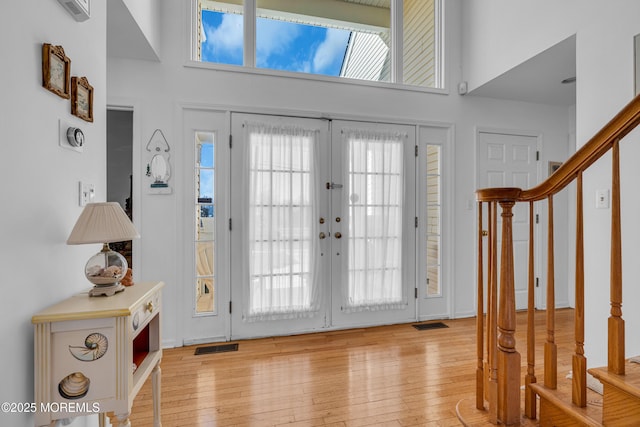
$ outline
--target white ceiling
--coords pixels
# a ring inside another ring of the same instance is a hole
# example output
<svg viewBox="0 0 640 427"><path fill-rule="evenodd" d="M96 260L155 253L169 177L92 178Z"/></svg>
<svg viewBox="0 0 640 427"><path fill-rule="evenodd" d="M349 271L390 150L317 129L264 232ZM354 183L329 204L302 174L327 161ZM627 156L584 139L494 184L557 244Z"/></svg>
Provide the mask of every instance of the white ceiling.
<svg viewBox="0 0 640 427"><path fill-rule="evenodd" d="M468 95L514 100L551 105L570 106L575 104L576 92L575 83L565 84L560 83L564 79L576 76L575 36L572 36L548 49L481 86L469 92Z"/></svg>

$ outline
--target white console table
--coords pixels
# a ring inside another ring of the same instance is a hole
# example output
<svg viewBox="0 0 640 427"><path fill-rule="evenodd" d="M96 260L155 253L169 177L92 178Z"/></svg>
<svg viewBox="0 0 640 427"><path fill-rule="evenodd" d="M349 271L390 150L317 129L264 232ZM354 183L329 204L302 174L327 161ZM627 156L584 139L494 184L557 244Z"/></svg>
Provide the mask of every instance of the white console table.
<svg viewBox="0 0 640 427"><path fill-rule="evenodd" d="M112 425L130 427L129 417L134 398L148 377L152 374L154 426L160 427L160 361L162 356L160 322L162 282L138 283L111 297L89 297L87 292L75 295L38 313L33 316L35 348L35 402L39 411L35 414L35 426L53 426L56 420L100 413L100 426L105 424L105 415L110 417ZM40 408L51 409L43 412Z"/></svg>

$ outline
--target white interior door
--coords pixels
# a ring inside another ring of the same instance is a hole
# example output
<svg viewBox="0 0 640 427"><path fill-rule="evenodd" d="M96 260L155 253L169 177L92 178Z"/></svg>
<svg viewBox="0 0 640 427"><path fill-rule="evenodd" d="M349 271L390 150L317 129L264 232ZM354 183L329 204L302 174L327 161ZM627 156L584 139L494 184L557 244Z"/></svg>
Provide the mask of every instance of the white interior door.
<svg viewBox="0 0 640 427"><path fill-rule="evenodd" d="M538 143L538 137L531 135L521 135L498 132L480 131L478 135L478 153L477 158L478 188L499 187L515 187L526 189L533 187L537 182L537 173L536 154ZM514 269L516 308L524 310L527 306L528 262L529 227L529 203L517 203L513 209L513 239ZM498 204L498 250L501 246L501 209ZM487 218L485 213L484 217L485 225ZM485 249L487 244L485 240Z"/></svg>

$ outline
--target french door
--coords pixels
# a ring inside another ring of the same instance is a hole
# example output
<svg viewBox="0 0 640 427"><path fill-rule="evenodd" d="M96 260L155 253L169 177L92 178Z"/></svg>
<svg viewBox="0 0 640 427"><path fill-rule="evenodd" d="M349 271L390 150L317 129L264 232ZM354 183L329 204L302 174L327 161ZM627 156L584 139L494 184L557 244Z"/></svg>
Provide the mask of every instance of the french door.
<svg viewBox="0 0 640 427"><path fill-rule="evenodd" d="M413 127L354 122L244 114L231 114L231 128L233 147L231 157L231 338L241 338L304 332L329 327L347 327L415 320L416 306L413 291L415 284L415 203L414 199L415 173L415 131Z"/></svg>
<svg viewBox="0 0 640 427"><path fill-rule="evenodd" d="M415 128L410 126L344 121L332 121L331 179L330 187L332 212L330 217L332 274L331 320L334 326L349 327L415 320L416 312L415 294L415 196Z"/></svg>

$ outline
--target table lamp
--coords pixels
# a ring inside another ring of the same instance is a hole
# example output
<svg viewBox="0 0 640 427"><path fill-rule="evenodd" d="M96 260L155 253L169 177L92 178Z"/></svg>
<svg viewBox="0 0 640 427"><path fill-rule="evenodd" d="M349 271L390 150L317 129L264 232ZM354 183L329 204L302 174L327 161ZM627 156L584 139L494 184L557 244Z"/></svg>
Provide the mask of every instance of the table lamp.
<svg viewBox="0 0 640 427"><path fill-rule="evenodd" d="M85 267L85 277L96 286L89 292L89 296L110 296L125 289L120 282L127 272L128 266L126 259L120 254L110 249L109 243L131 240L140 236L118 202L104 202L102 203L91 203L87 204L77 221L67 241L68 245L102 243L103 247L101 251L89 259Z"/></svg>

